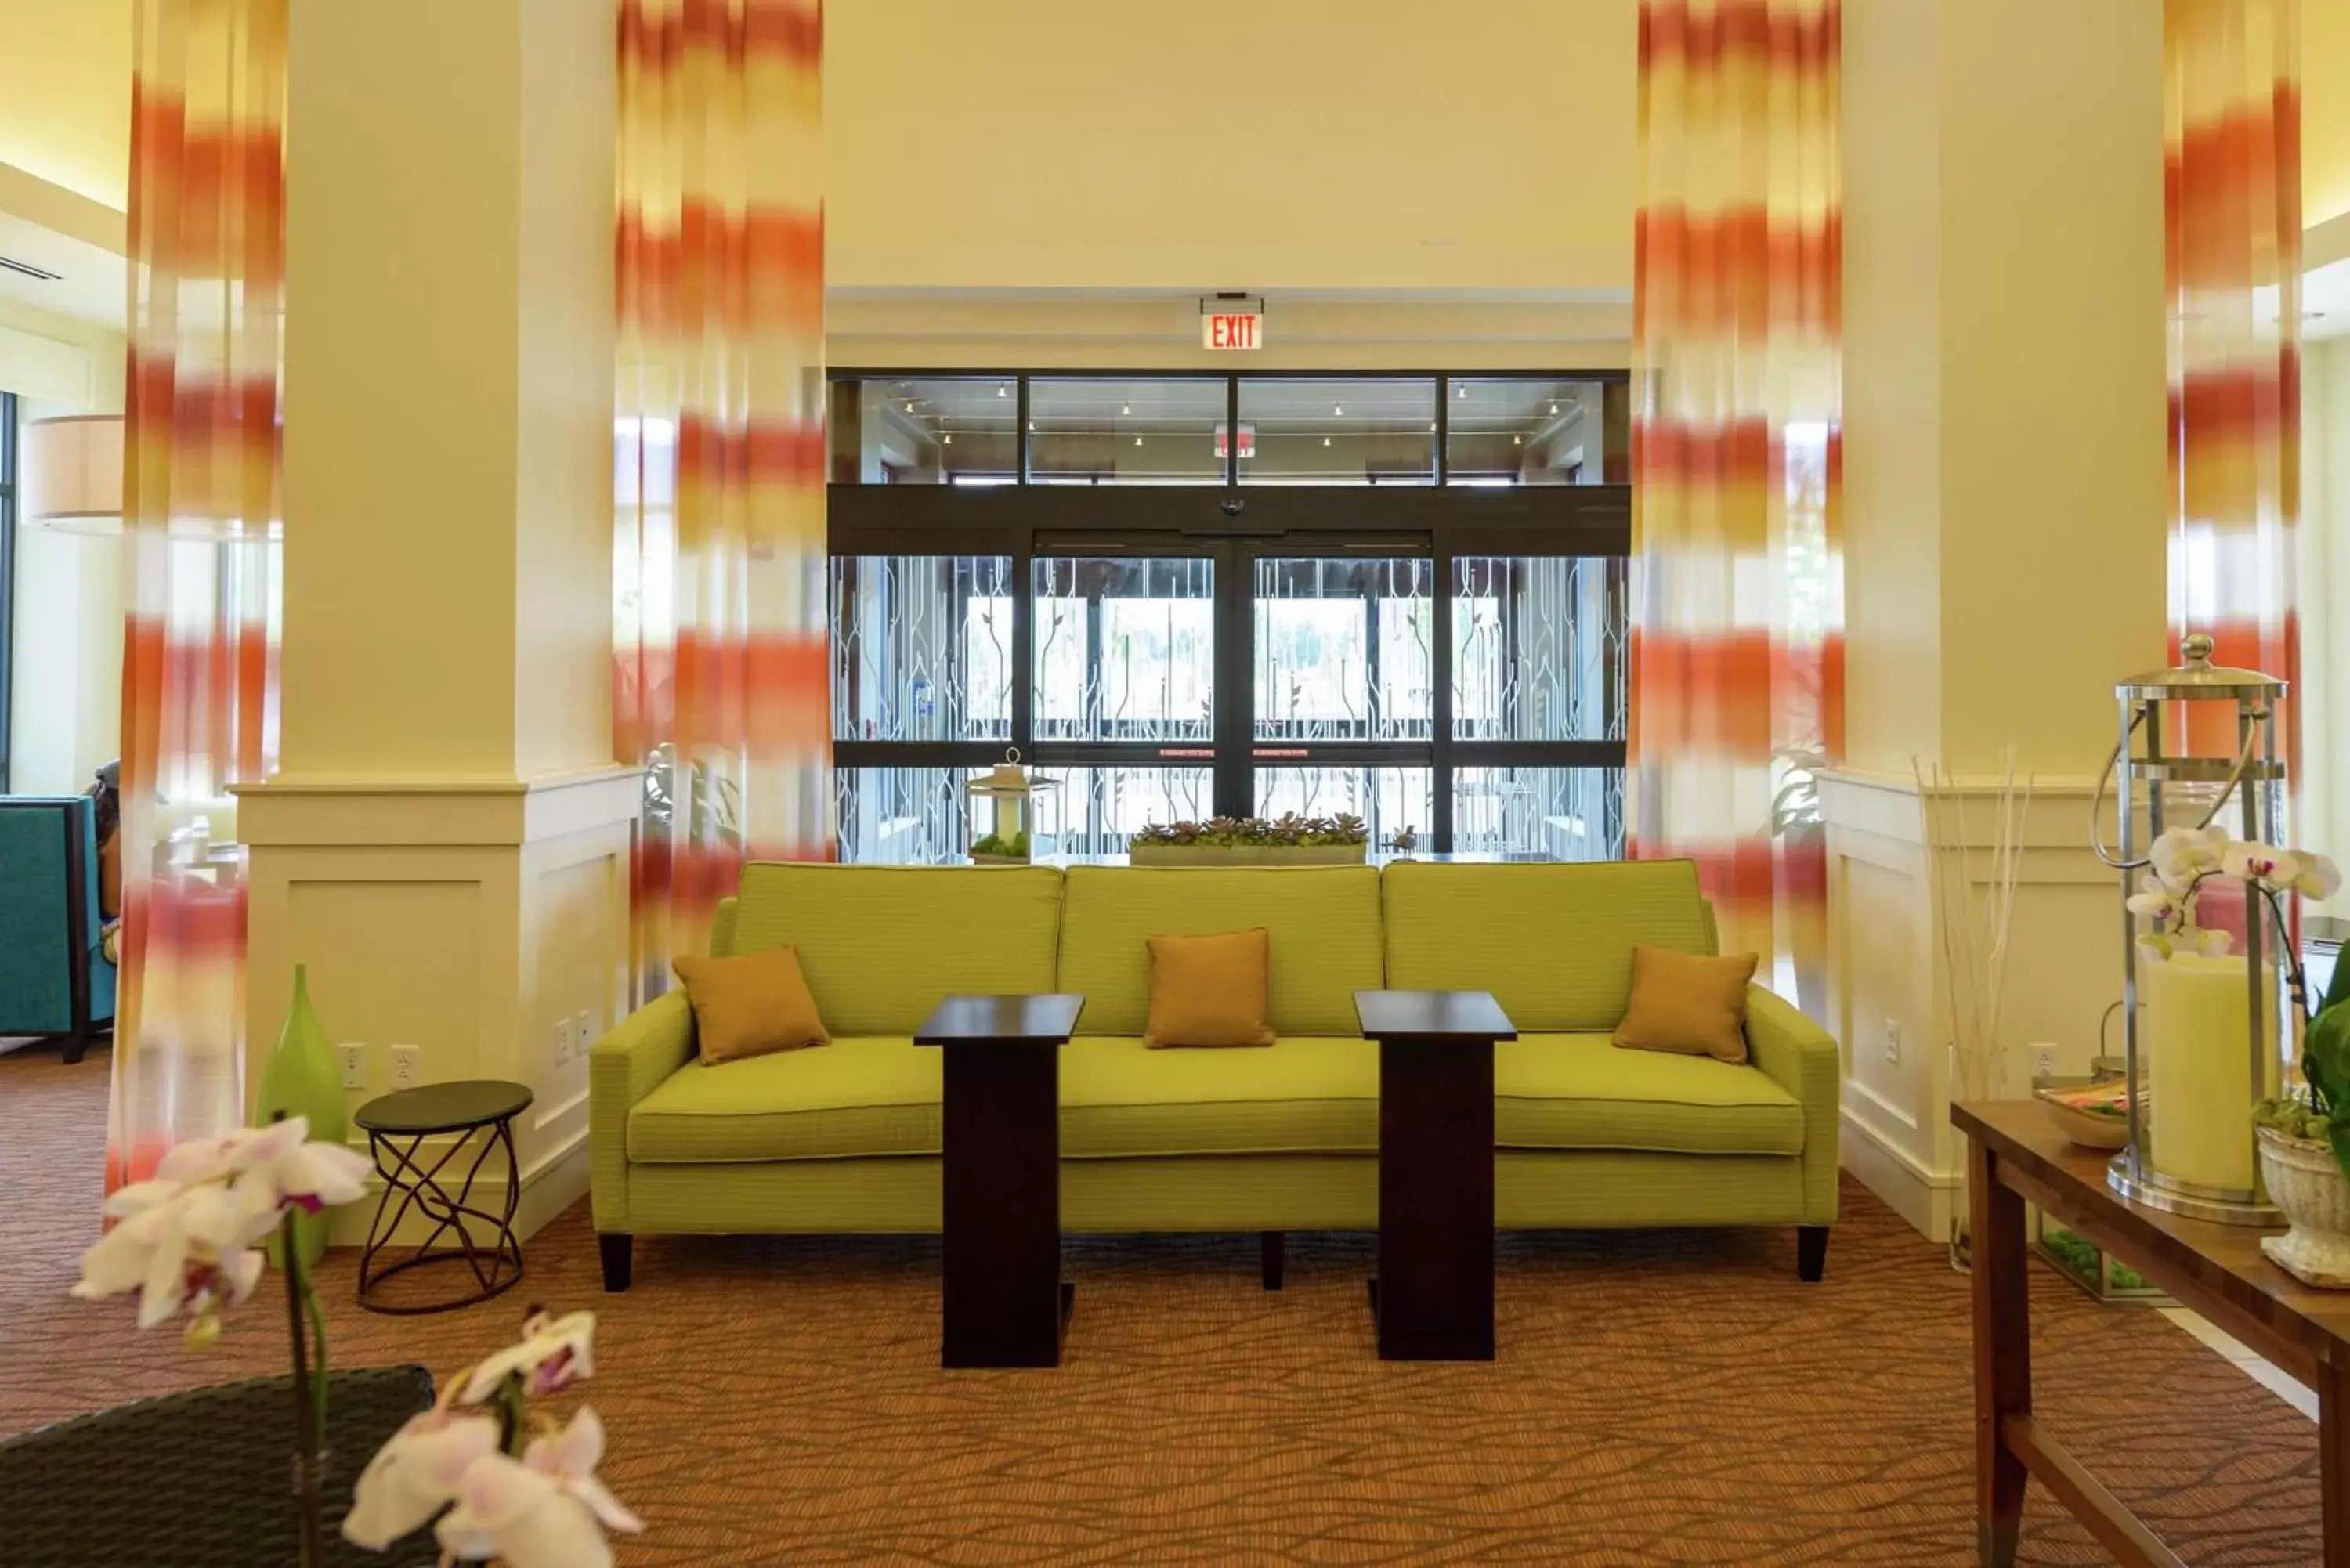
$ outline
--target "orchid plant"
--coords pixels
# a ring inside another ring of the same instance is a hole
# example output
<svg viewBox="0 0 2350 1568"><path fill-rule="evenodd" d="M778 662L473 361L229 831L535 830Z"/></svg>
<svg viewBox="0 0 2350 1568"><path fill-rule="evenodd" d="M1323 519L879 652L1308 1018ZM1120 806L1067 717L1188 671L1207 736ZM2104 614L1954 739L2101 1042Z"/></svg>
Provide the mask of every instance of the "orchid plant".
<svg viewBox="0 0 2350 1568"><path fill-rule="evenodd" d="M2287 927L2280 899L2288 893L2317 900L2329 898L2341 888L2341 873L2327 857L2234 839L2224 827L2167 830L2150 846L2148 869L2141 877L2138 891L2126 900L2127 909L2149 922L2138 938L2140 950L2158 961L2183 950L2214 957L2228 953L2232 942L2227 931L2204 929L2196 920L2202 885L2215 876L2242 880L2250 899L2262 898L2276 914L2280 929ZM2301 970L2287 953L2294 995L2302 996Z"/></svg>
<svg viewBox="0 0 2350 1568"><path fill-rule="evenodd" d="M433 1408L409 1420L376 1455L359 1480L353 1506L341 1529L347 1541L378 1552L440 1516L434 1530L445 1563L497 1560L511 1568L608 1568L613 1559L605 1532L636 1532L643 1526L595 1475L604 1449L603 1427L592 1408L583 1405L567 1424L529 1407L529 1400L562 1391L592 1375L593 1314L577 1313L558 1318L534 1310L517 1344L447 1381Z"/></svg>
<svg viewBox="0 0 2350 1568"><path fill-rule="evenodd" d="M501 1561L512 1568L608 1568L612 1559L604 1531L638 1531L642 1525L595 1477L605 1442L599 1420L583 1406L567 1424L528 1408L529 1399L561 1391L593 1372L593 1314L553 1317L534 1308L519 1342L448 1381L433 1409L409 1420L366 1467L341 1532L354 1544L379 1552L434 1519L443 1563ZM72 1295L89 1300L139 1293L139 1327L148 1329L184 1316L183 1343L190 1351L208 1350L221 1336L223 1310L250 1299L270 1258L263 1247L294 1211L312 1213L363 1197L369 1160L339 1143L309 1141L307 1118L296 1116L174 1147L150 1179L120 1189L105 1204L109 1229L86 1251ZM276 1249L286 1277L298 1444L295 1465L303 1568L324 1562L319 1482L328 1411L328 1348L324 1314L298 1245Z"/></svg>

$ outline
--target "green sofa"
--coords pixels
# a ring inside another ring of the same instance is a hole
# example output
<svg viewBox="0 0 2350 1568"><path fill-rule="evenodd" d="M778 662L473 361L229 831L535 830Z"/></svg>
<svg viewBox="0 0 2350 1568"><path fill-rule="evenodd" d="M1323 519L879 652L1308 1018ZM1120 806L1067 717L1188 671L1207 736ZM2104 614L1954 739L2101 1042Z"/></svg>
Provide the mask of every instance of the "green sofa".
<svg viewBox="0 0 2350 1568"><path fill-rule="evenodd" d="M1687 861L1582 865L1399 863L1379 868L910 867L754 863L718 915L712 948L719 955L794 945L834 1044L712 1066L698 1063L688 1002L675 990L631 1015L590 1051L592 1206L608 1290L627 1288L633 1234L935 1232L941 1224L941 1052L914 1048L910 1036L944 994L1077 992L1086 1006L1060 1062L1063 1226L1070 1233L1376 1229L1378 1051L1357 1037L1353 992L1378 987L1490 989L1521 1033L1495 1048L1497 1224L1514 1229L1706 1225L1798 1226L1800 1272L1816 1279L1837 1205L1838 1048L1790 1004L1758 986L1749 999L1750 1065L1617 1048L1608 1037L1627 1005L1634 943L1711 952L1714 921ZM1271 933L1273 1047L1146 1050L1149 935L1256 928Z"/></svg>

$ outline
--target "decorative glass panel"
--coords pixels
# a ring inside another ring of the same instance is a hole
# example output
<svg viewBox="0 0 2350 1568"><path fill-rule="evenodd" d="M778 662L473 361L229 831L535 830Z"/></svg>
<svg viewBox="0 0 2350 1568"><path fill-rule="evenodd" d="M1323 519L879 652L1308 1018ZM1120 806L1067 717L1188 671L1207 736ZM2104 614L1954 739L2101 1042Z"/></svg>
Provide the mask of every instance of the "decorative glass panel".
<svg viewBox="0 0 2350 1568"><path fill-rule="evenodd" d="M1575 861L1613 860L1623 854L1623 771L1617 768L1462 767L1455 774L1453 843L1455 851Z"/></svg>
<svg viewBox="0 0 2350 1568"><path fill-rule="evenodd" d="M1040 808L1040 829L1034 850L1037 857L1118 855L1126 853L1132 834L1149 822L1198 821L1212 815L1211 774L1207 768L1141 765L1036 769L1036 777L1059 779L1062 788Z"/></svg>
<svg viewBox="0 0 2350 1568"><path fill-rule="evenodd" d="M1199 558L1040 557L1034 562L1034 728L1037 740L1205 742L1211 733L1213 678L1213 562Z"/></svg>
<svg viewBox="0 0 2350 1568"><path fill-rule="evenodd" d="M1222 429L1226 418L1227 383L1221 378L1085 379L1035 379L1031 380L1030 477L1033 483L1117 485L1149 484L1222 484L1225 475Z"/></svg>
<svg viewBox="0 0 2350 1568"><path fill-rule="evenodd" d="M1425 767L1372 767L1344 765L1304 765L1258 767L1255 772L1257 815L1273 819L1290 813L1306 816L1356 815L1367 823L1374 849L1389 846L1400 832L1413 832L1421 848L1428 848L1433 815L1432 770Z"/></svg>
<svg viewBox="0 0 2350 1568"><path fill-rule="evenodd" d="M967 770L937 768L844 768L835 770L840 859L847 863L920 865L951 863L968 852L968 826L964 786L972 775Z"/></svg>
<svg viewBox="0 0 2350 1568"><path fill-rule="evenodd" d="M1347 558L1262 558L1255 565L1254 734L1257 739L1308 742L1424 739L1429 735L1432 681L1433 566L1425 557L1364 557Z"/></svg>
<svg viewBox="0 0 2350 1568"><path fill-rule="evenodd" d="M1544 379L1455 378L1451 383L1447 421L1447 472L1449 483L1486 486L1626 483L1629 478L1629 402L1625 383Z"/></svg>
<svg viewBox="0 0 2350 1568"><path fill-rule="evenodd" d="M1312 379L1271 378L1242 380L1238 389L1241 437L1239 480L1245 484L1434 484L1436 477L1436 388L1432 377L1415 379Z"/></svg>
<svg viewBox="0 0 2350 1568"><path fill-rule="evenodd" d="M1453 591L1453 734L1460 739L1524 741L1615 740L1625 736L1626 643L1625 561L1617 557L1463 557L1455 560Z"/></svg>
<svg viewBox="0 0 2350 1568"><path fill-rule="evenodd" d="M831 386L829 429L831 483L838 484L995 485L1016 483L1018 471L1017 393L1014 377L893 378L834 381Z"/></svg>
<svg viewBox="0 0 2350 1568"><path fill-rule="evenodd" d="M838 740L908 742L999 739L1010 737L1013 627L1012 565L1008 556L834 556L830 570L834 735Z"/></svg>

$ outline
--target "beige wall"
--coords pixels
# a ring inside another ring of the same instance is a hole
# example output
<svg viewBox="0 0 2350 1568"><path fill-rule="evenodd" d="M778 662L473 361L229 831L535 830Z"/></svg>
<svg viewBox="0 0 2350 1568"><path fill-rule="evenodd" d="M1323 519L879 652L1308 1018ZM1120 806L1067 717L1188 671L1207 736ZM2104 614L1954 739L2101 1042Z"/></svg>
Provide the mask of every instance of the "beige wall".
<svg viewBox="0 0 2350 1568"><path fill-rule="evenodd" d="M2350 0L2302 0L2303 152L2304 223L2313 225L2350 211Z"/></svg>
<svg viewBox="0 0 2350 1568"><path fill-rule="evenodd" d="M2002 1043L2015 1085L2043 1042L2064 1069L2084 1069L2118 982L2118 892L2085 846L2088 797L2113 730L2112 682L2163 659L2165 500L2160 14L2139 0L1976 0L1966 7L1862 0L1846 12L1846 345L1847 768L1822 790L1830 832L1834 1031L1846 1046L1846 1157L1855 1170L1924 1230L1946 1225L1959 1179L1948 1119L1950 1027L1928 884L1930 857L1980 901L1994 825L1991 794L2012 743L2019 779L2036 774L2040 797L2025 821ZM1967 804L1927 829L1911 774L1912 763L1957 774Z"/></svg>
<svg viewBox="0 0 2350 1568"><path fill-rule="evenodd" d="M827 82L829 275L838 284L944 286L1530 288L1629 286L1637 18L1635 0L1495 0L1434 12L1418 0L1299 0L1271 5L1212 0L1176 6L1036 0L1008 8L951 0L868 0L828 8Z"/></svg>
<svg viewBox="0 0 2350 1568"><path fill-rule="evenodd" d="M0 6L0 161L119 209L127 205L133 0L5 0Z"/></svg>

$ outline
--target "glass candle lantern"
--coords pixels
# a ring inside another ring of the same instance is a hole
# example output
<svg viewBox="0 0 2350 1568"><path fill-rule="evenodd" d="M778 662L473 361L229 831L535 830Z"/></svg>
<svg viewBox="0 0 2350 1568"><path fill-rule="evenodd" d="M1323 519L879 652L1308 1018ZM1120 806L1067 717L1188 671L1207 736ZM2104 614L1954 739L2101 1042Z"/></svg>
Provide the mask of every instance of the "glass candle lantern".
<svg viewBox="0 0 2350 1568"><path fill-rule="evenodd" d="M2101 839L2102 778L2093 814L2093 843L2101 859L2122 873L2125 1049L2130 1139L2109 1167L2108 1185L2127 1199L2172 1213L2223 1222L2264 1225L2282 1222L2262 1186L2251 1112L2257 1102L2281 1094L2297 1033L2285 981L2292 935L2269 902L2241 879L2216 876L2199 885L2199 923L2230 937L2224 954L2178 950L2162 957L2140 949L2147 929L2126 906L2152 861L2151 846L2168 830L2217 826L2254 844L2276 843L2285 774L2277 753L2276 709L2287 684L2258 671L2212 666L2210 639L2196 634L2183 641L2184 664L2117 682L2120 737L2107 769L2116 794L2118 849L2109 851Z"/></svg>
<svg viewBox="0 0 2350 1568"><path fill-rule="evenodd" d="M971 813L970 837L972 860L980 865L1024 864L1031 862L1038 831L1037 803L1057 791L1057 780L1035 778L1021 765L1018 748L1007 748L1005 759L985 774L971 779L966 786Z"/></svg>

